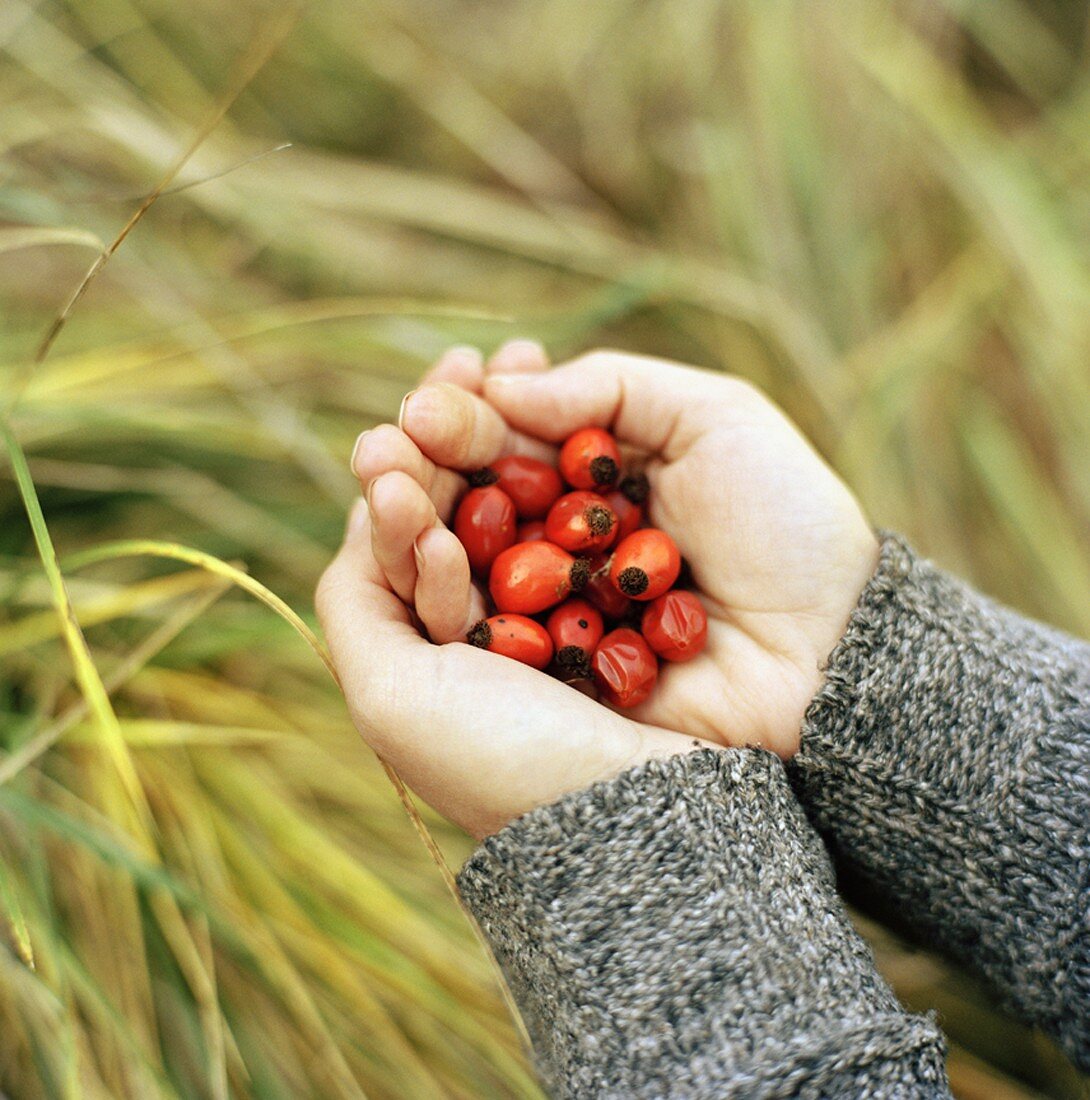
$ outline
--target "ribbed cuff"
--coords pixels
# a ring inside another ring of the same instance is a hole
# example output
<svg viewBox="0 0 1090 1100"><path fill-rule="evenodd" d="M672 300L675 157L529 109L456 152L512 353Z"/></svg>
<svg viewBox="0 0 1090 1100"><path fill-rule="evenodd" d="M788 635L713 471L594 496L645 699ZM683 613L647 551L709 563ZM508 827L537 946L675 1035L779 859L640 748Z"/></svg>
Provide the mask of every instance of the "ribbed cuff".
<svg viewBox="0 0 1090 1100"><path fill-rule="evenodd" d="M483 842L459 875L459 889L494 947L528 1025L542 1077L557 1097L706 1097L795 1095L946 1096L942 1040L930 1020L906 1016L875 969L869 950L848 922L835 890L827 853L798 807L778 758L759 750L704 750L648 763L523 816Z"/></svg>
<svg viewBox="0 0 1090 1100"><path fill-rule="evenodd" d="M884 534L878 566L827 665L825 681L805 716L800 750L787 769L807 814L830 845L838 868L859 892L862 904L895 917L906 929L989 979L1016 1014L1047 1029L1084 1068L1090 1068L1090 936L1087 876L1090 865L1090 647L1059 632L1023 619L922 560L899 537Z"/></svg>

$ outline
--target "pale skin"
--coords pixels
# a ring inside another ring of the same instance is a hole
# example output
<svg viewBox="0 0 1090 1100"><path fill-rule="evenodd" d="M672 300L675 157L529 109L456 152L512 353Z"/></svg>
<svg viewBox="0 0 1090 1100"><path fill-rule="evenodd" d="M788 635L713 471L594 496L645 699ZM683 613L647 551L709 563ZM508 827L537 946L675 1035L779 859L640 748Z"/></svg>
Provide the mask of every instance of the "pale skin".
<svg viewBox="0 0 1090 1100"><path fill-rule="evenodd" d="M649 759L711 746L761 745L787 759L797 750L804 711L823 680L821 670L877 562L877 540L853 496L784 415L761 393L740 379L626 353L600 350L554 368L533 341L512 341L485 362L473 348L451 348L403 403L398 425L383 425L359 438L351 462L366 496L353 507L343 545L319 583L316 603L354 721L364 739L432 806L479 839L531 809ZM693 581L709 614L708 649L690 664L664 664L653 697L633 710L617 711L547 675L464 643L465 633L487 610L460 544L446 526L466 482L461 475L512 451L552 459L565 436L589 424L611 428L624 448L646 456L652 523L671 533L692 569Z"/></svg>

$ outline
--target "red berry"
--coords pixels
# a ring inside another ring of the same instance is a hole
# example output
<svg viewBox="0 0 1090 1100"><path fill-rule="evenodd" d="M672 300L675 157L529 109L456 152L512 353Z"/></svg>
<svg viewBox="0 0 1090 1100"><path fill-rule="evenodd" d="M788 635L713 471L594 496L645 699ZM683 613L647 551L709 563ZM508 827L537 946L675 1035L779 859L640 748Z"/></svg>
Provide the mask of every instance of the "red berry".
<svg viewBox="0 0 1090 1100"><path fill-rule="evenodd" d="M617 480L621 458L617 444L610 433L600 428L587 428L577 431L566 440L559 453L558 463L561 475L575 489L591 490L611 487Z"/></svg>
<svg viewBox="0 0 1090 1100"><path fill-rule="evenodd" d="M517 532L516 542L523 542L545 540L545 522L542 520L532 520L518 525Z"/></svg>
<svg viewBox="0 0 1090 1100"><path fill-rule="evenodd" d="M604 498L595 493L587 491L575 491L560 497L552 506L545 521L546 539L572 552L589 552L601 549L613 541L616 516Z"/></svg>
<svg viewBox="0 0 1090 1100"><path fill-rule="evenodd" d="M499 553L514 544L516 536L516 517L514 505L508 496L496 484L484 487L470 489L460 503L454 517L454 532L465 547L472 569L479 574L486 573Z"/></svg>
<svg viewBox="0 0 1090 1100"><path fill-rule="evenodd" d="M493 563L489 581L490 592L498 610L502 612L515 612L528 615L543 611L562 601L573 591L577 591L585 584L588 573L587 562L546 541L534 541L514 545L500 553Z"/></svg>
<svg viewBox="0 0 1090 1100"><path fill-rule="evenodd" d="M600 554L588 560L590 574L581 594L608 617L619 618L625 615L631 605L631 601L614 587L609 577L609 560L607 555Z"/></svg>
<svg viewBox="0 0 1090 1100"><path fill-rule="evenodd" d="M678 662L690 660L704 650L707 638L707 614L699 598L690 591L672 590L653 600L644 611L641 624L642 633L650 646L662 659Z"/></svg>
<svg viewBox="0 0 1090 1100"><path fill-rule="evenodd" d="M623 627L612 631L603 637L592 657L592 668L595 680L607 701L621 708L633 707L647 699L657 680L658 669L656 657L640 634L629 628Z"/></svg>
<svg viewBox="0 0 1090 1100"><path fill-rule="evenodd" d="M617 520L612 542L617 544L634 531L640 528L644 517L643 504L632 502L619 488L605 494L605 500L616 516Z"/></svg>
<svg viewBox="0 0 1090 1100"><path fill-rule="evenodd" d="M547 631L534 620L520 614L499 614L477 622L466 635L470 644L514 659L538 669L544 669L553 657L553 643Z"/></svg>
<svg viewBox="0 0 1090 1100"><path fill-rule="evenodd" d="M495 460L489 467L498 477L498 485L512 500L520 519L538 519L544 517L551 506L564 491L560 476L556 469L541 460L521 455L508 455Z"/></svg>
<svg viewBox="0 0 1090 1100"><path fill-rule="evenodd" d="M679 575L681 563L680 554L673 540L663 531L653 528L645 528L628 535L617 547L612 556L610 578L615 587L627 597L648 602L669 590Z"/></svg>
<svg viewBox="0 0 1090 1100"><path fill-rule="evenodd" d="M603 636L604 624L600 612L584 599L571 598L553 610L546 621L546 627L556 651L557 662L565 672L577 678L590 678L590 657Z"/></svg>

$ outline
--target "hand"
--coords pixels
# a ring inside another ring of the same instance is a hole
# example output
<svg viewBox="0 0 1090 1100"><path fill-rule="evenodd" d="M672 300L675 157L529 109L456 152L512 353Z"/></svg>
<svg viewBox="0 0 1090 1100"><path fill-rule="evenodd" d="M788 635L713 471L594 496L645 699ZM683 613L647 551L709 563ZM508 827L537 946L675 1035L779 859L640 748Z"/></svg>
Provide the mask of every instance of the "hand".
<svg viewBox="0 0 1090 1100"><path fill-rule="evenodd" d="M672 756L709 743L619 715L561 682L518 663L464 644L465 631L485 612L481 594L471 583L469 565L459 542L444 525L465 483L456 472L432 462L401 430L385 424L358 443L353 464L369 494L353 508L343 546L319 582L316 604L354 721L365 740L431 805L477 838L496 831L520 814L656 756ZM510 431L496 412L475 394L484 373L478 356L458 349L440 361L426 390L438 395L434 439L450 431L450 446L465 446L455 465L463 469L483 465L509 450L549 450L539 442ZM519 369L541 351L522 342L489 364L492 370ZM430 396L413 405L413 421L424 422ZM433 641L457 643L433 646L417 630L409 605ZM443 423L446 412L460 419Z"/></svg>
<svg viewBox="0 0 1090 1100"><path fill-rule="evenodd" d="M822 682L821 666L844 631L849 616L877 563L878 543L852 495L781 412L760 392L740 379L625 353L602 351L549 371L543 354L522 357L514 371L502 361L479 378L448 378L464 387L426 385L408 399L402 420L405 431L435 463L465 469L482 464L496 447L540 451L578 428L592 424L611 427L621 443L648 454L651 522L670 533L687 560L710 617L706 654L689 664L664 666L654 695L628 717L729 745L759 744L787 758L797 750L803 713ZM501 421L482 409L477 392L502 416Z"/></svg>
<svg viewBox="0 0 1090 1100"><path fill-rule="evenodd" d="M484 608L454 539L441 526L463 485L453 470L477 467L512 449L551 457L551 445L584 424L610 425L622 442L648 454L652 522L671 532L688 561L710 616L708 649L692 664L665 667L653 698L623 717L572 692L538 673L533 711L539 714L538 693L560 688L594 720L619 719L645 743L628 757L607 752L594 776L576 762L552 797L637 762L649 753L646 731L655 730L652 753L684 751L694 737L725 745L761 744L787 758L796 750L803 713L821 681L820 665L836 643L877 558L877 543L850 493L768 399L740 380L621 353L599 352L549 372L543 354L521 351L502 353L486 369L460 352L441 361L431 379L402 405L402 430L380 428L356 448L355 470L372 489L375 558L389 589L416 603L417 613L436 642L458 639ZM565 752L587 743L564 710ZM431 554L443 582L432 595L424 581ZM529 687L531 671L516 666L488 676L515 675ZM536 762L516 759L513 773L524 781ZM425 567L418 572L409 547L418 538ZM547 801L545 789L556 785L544 772L536 801ZM517 813L529 790L507 803ZM406 779L443 810L409 774ZM437 652L467 652L469 647L451 646Z"/></svg>

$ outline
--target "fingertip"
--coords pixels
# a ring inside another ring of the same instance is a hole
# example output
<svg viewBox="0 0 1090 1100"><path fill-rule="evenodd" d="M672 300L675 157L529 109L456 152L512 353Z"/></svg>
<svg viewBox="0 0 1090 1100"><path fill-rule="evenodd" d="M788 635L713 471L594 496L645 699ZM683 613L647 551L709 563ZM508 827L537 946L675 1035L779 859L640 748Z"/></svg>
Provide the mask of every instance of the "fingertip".
<svg viewBox="0 0 1090 1100"><path fill-rule="evenodd" d="M443 381L473 392L479 392L484 374L484 357L480 350L468 345L456 345L447 349L424 376L424 382Z"/></svg>
<svg viewBox="0 0 1090 1100"><path fill-rule="evenodd" d="M417 570L417 579L414 602L418 615L432 641L438 644L463 640L469 625L484 614L484 599L473 583L465 549L455 535L446 528L436 527L422 532L414 542Z"/></svg>
<svg viewBox="0 0 1090 1100"><path fill-rule="evenodd" d="M549 368L549 357L543 345L535 340L527 338L518 338L506 342L492 355L485 366L486 375L501 375L527 373L539 373Z"/></svg>

